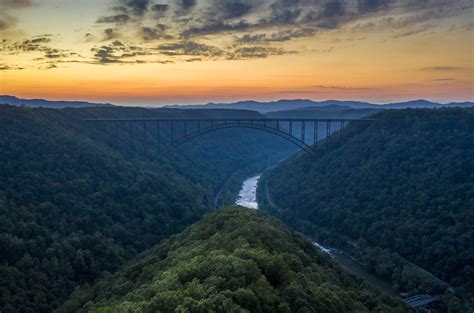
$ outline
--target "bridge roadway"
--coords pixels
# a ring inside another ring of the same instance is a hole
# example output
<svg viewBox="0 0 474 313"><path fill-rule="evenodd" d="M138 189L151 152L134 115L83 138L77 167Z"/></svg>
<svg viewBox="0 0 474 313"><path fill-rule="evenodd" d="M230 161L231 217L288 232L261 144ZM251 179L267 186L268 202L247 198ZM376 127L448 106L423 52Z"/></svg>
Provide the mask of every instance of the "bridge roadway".
<svg viewBox="0 0 474 313"><path fill-rule="evenodd" d="M195 138L208 133L228 128L248 128L255 129L274 134L283 138L298 146L307 153L314 154L316 148L319 141L325 138L329 138L334 131L343 131L349 123L355 123L370 122L374 119L320 119L266 118L97 118L93 119L84 119L88 122L119 125L124 124L128 124L128 132L132 141L132 125L137 124L142 124L143 132L143 143L146 144L147 125L155 124L158 150L163 143L160 139L162 135L161 129L165 126L171 149L175 149L181 145Z"/></svg>

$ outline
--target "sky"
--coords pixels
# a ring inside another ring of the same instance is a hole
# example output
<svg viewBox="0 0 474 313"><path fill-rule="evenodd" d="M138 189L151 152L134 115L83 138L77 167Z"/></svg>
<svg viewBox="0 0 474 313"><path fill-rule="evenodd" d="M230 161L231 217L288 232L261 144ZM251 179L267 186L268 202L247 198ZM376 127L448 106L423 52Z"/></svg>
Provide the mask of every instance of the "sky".
<svg viewBox="0 0 474 313"><path fill-rule="evenodd" d="M105 0L0 0L0 93L21 97L106 102L128 105L156 105L238 101L243 100L314 99L362 100L382 103L422 98L442 102L474 100L474 1L467 0Z"/></svg>

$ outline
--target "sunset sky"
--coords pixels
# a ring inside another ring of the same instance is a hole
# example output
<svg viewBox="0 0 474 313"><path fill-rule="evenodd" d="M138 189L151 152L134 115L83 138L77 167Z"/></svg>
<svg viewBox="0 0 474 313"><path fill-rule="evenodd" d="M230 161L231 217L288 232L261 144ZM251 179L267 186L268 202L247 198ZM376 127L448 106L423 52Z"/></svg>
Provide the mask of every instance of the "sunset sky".
<svg viewBox="0 0 474 313"><path fill-rule="evenodd" d="M189 103L224 102L248 99L265 100L302 98L309 99L347 99L386 102L422 98L444 102L474 100L474 1L470 0L155 0L0 0L0 93L22 97L73 100L84 100L137 105L155 105Z"/></svg>

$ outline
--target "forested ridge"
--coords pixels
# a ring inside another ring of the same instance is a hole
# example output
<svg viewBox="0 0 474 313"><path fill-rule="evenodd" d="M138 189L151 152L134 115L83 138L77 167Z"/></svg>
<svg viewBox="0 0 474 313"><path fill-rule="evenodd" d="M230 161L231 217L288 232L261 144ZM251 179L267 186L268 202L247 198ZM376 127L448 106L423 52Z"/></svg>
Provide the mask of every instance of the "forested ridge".
<svg viewBox="0 0 474 313"><path fill-rule="evenodd" d="M292 149L262 133L247 137L245 132L229 131L203 137L194 144L186 146L169 157L158 161L143 154L143 148L138 141L130 146L126 131L115 133L109 129L82 121L83 118L100 117L220 117L227 114L257 117L256 112L236 111L217 111L153 110L126 108L96 108L60 110L19 108L0 105L0 307L2 312L51 312L61 304L75 287L92 281L105 271L113 272L140 252L155 245L164 238L181 231L211 209L214 196L226 179L234 172L248 166L265 168L275 155L288 153ZM152 139L151 131L148 135Z"/></svg>
<svg viewBox="0 0 474 313"><path fill-rule="evenodd" d="M281 217L289 224L305 232L316 234L320 228L344 237L351 243L372 252L366 265L379 275L391 281L403 291L409 291L418 288L407 274L396 268L396 259L392 254L397 254L429 270L455 287L456 293L466 301L472 301L474 286L474 159L474 109L442 109L438 110L414 110L388 111L375 115L375 121L369 124L354 124L344 134L335 136L325 144L321 145L316 157L300 154L289 159L265 175L259 196L264 198L266 186L279 208L268 209ZM466 312L467 308L457 304L453 312Z"/></svg>
<svg viewBox="0 0 474 313"><path fill-rule="evenodd" d="M307 239L260 212L240 207L230 207L210 214L178 235L166 240L114 274L103 278L92 287L84 287L75 291L71 298L61 308L58 312L117 312L323 312L406 312L401 303L375 293L364 283L341 269L329 258L321 253Z"/></svg>

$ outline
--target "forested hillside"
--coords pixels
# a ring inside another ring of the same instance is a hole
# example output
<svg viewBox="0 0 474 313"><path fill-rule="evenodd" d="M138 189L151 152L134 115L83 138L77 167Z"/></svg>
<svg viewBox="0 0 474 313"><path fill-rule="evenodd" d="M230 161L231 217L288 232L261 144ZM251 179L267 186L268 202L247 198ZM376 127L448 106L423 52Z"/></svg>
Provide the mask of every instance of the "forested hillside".
<svg viewBox="0 0 474 313"><path fill-rule="evenodd" d="M77 290L58 312L261 312L406 312L401 304L391 299L378 296L363 283L341 269L326 256L322 255L307 239L285 227L279 222L257 211L234 206L211 214L179 235L166 240L134 262L112 275L105 277L92 287Z"/></svg>
<svg viewBox="0 0 474 313"><path fill-rule="evenodd" d="M376 120L369 125L359 124L351 126L342 136L338 135L319 148L317 158L302 154L291 158L267 174L260 187L260 197L266 197L265 187L278 207L271 209L289 224L314 235L323 229L335 235L343 235L350 244L371 251L367 265L379 275L391 281L403 291L415 290L416 286L410 273L396 267L396 258L390 253L395 253L429 270L455 287L456 293L466 300L473 296L474 283L474 109L441 109L437 110L418 110L386 111L375 116Z"/></svg>
<svg viewBox="0 0 474 313"><path fill-rule="evenodd" d="M157 160L145 155L139 141L130 146L125 131L116 133L81 120L87 117L141 117L202 116L213 117L225 114L255 116L254 112L228 111L224 113L217 111L150 110L125 108L97 108L60 110L19 108L0 105L0 308L2 312L50 312L61 304L76 286L92 281L104 271L114 272L126 261L170 235L181 231L211 209L215 195L230 175L247 167L254 168L264 167L292 150L289 146L264 134L255 134L248 139L247 133L237 130L209 135L163 159Z"/></svg>

